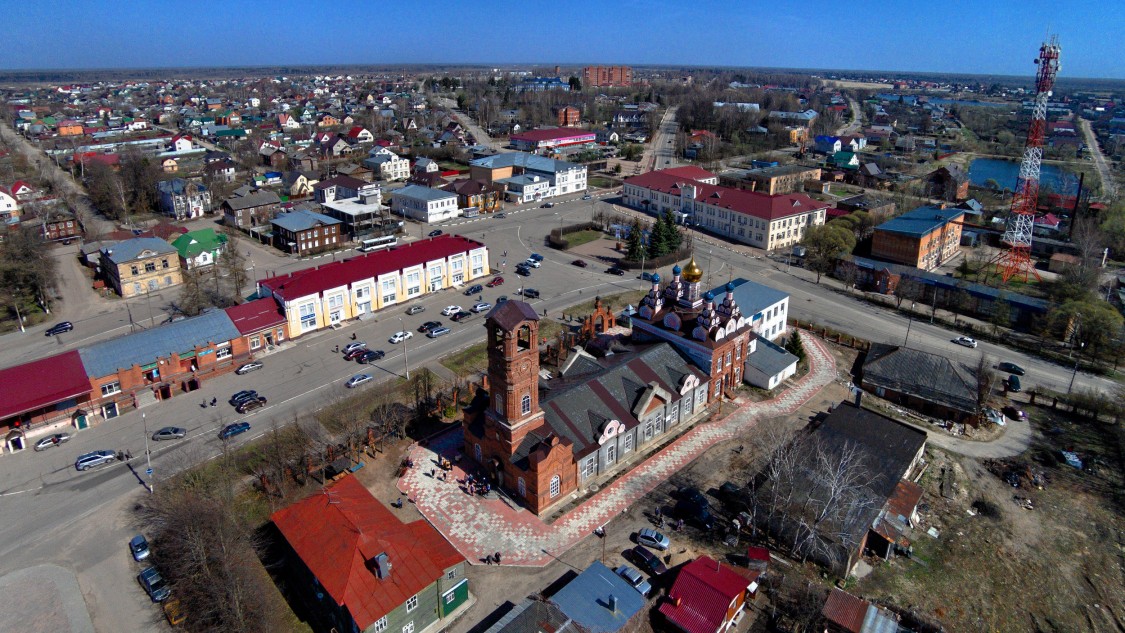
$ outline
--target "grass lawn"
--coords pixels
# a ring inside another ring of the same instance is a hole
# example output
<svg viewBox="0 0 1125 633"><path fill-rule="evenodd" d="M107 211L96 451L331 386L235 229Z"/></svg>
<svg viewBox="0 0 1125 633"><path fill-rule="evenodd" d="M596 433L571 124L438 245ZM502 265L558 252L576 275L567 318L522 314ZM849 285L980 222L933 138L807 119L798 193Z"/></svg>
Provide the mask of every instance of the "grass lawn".
<svg viewBox="0 0 1125 633"><path fill-rule="evenodd" d="M620 182L602 177L595 176L588 179L589 186L607 189L617 187Z"/></svg>
<svg viewBox="0 0 1125 633"><path fill-rule="evenodd" d="M585 230L565 235L564 238L567 242L568 248L573 248L602 238L605 235L599 231L593 230Z"/></svg>
<svg viewBox="0 0 1125 633"><path fill-rule="evenodd" d="M487 366L487 352L485 343L481 342L443 358L441 364L459 376L464 376L486 370Z"/></svg>

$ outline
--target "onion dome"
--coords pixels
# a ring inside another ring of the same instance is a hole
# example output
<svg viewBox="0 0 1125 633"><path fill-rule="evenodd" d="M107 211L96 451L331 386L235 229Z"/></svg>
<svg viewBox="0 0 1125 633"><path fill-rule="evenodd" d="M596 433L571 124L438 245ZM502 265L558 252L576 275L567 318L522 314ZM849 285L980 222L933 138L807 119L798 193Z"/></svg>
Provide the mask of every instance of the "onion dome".
<svg viewBox="0 0 1125 633"><path fill-rule="evenodd" d="M697 265L693 256L687 266L683 271L682 275L684 280L690 283L697 283L702 280L703 274L703 270Z"/></svg>

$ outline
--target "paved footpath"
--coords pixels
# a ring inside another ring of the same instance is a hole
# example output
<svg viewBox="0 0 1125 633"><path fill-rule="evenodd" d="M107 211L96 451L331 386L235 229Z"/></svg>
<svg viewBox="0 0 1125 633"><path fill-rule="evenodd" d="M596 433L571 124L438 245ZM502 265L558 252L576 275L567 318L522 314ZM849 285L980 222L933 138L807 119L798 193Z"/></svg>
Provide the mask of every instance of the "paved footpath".
<svg viewBox="0 0 1125 633"><path fill-rule="evenodd" d="M791 414L837 377L834 359L822 341L802 331L801 335L811 369L800 381L772 400L746 404L722 420L699 424L659 452L652 455L577 507L548 524L520 506L513 507L493 494L488 498L467 495L458 483L466 473L456 465L446 482L430 476L439 455L452 459L458 455L462 442L460 428L430 441L425 447L415 446L409 451L415 465L399 480L399 489L410 497L424 516L473 564L483 563L486 555L501 551L503 564L519 566L545 566L615 516L625 511L631 503L645 495L715 444L730 439L761 419Z"/></svg>

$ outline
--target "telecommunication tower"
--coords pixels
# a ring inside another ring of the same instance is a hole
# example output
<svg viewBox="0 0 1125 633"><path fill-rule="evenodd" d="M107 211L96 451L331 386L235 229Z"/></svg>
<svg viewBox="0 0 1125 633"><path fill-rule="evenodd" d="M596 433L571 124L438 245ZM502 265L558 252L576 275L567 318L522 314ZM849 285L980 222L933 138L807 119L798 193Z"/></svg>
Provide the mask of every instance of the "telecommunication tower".
<svg viewBox="0 0 1125 633"><path fill-rule="evenodd" d="M1036 90L1030 124L1015 191L1012 201L1008 225L1002 239L1005 249L998 259L1002 277L1005 282L1014 277L1022 277L1022 281L1027 281L1030 273L1038 280L1039 276L1035 270L1030 257L1034 219L1037 207L1040 172L1045 134L1048 103L1059 67L1060 47L1057 36L1053 36L1041 46L1037 60Z"/></svg>

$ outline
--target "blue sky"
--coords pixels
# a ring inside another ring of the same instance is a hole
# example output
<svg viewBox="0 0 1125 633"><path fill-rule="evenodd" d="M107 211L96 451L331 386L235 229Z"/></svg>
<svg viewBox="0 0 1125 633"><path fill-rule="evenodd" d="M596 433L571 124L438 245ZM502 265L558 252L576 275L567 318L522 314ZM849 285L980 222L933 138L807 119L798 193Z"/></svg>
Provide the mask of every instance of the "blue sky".
<svg viewBox="0 0 1125 633"><path fill-rule="evenodd" d="M151 0L60 0L36 4L0 0L0 69L278 65L283 64L533 63L562 65L592 63L866 69L1032 75L1032 61L1048 28L1059 35L1063 49L1061 77L1125 77L1125 3L1120 0L1085 1L995 0L929 2L920 0L740 1L591 0L398 2L393 0L340 3L233 0L218 2Z"/></svg>

